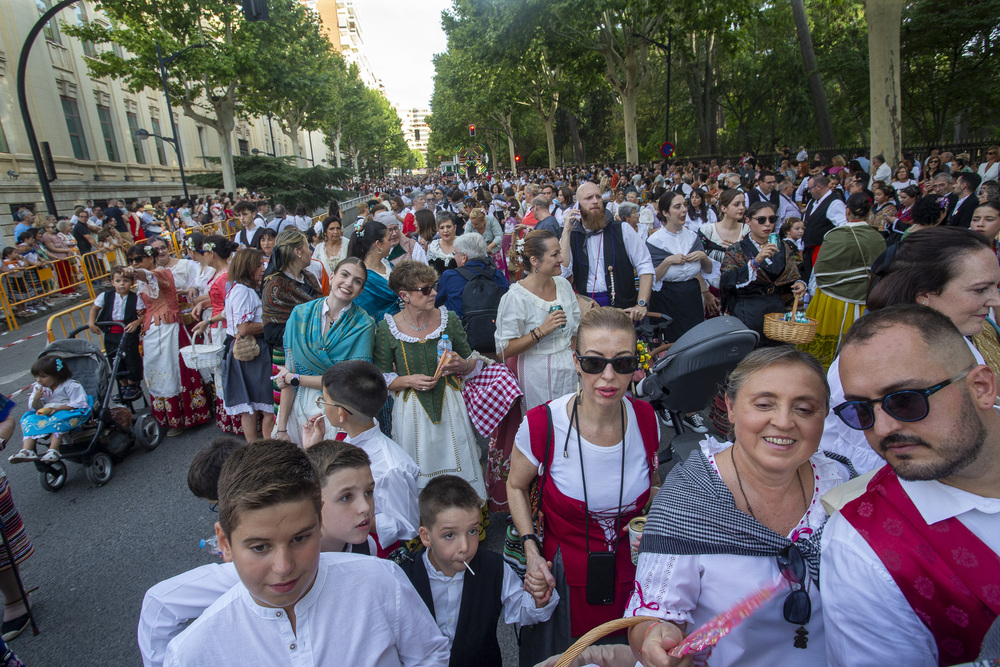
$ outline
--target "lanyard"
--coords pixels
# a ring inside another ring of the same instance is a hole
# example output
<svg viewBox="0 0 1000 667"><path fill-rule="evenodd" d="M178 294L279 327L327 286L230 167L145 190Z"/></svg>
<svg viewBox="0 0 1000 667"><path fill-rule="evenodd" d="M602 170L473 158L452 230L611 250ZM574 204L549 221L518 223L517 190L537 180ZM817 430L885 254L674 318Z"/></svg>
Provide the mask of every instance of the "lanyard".
<svg viewBox="0 0 1000 667"><path fill-rule="evenodd" d="M591 553L589 546L589 527L588 523L590 518L586 479L578 414L579 400L575 398L569 427L576 430L584 497L585 519L585 546L587 553ZM617 540L621 518L625 467L625 436L626 428L624 404L621 404L622 456L619 498L614 527L614 534ZM564 444L564 452L568 444L570 430L567 430L566 440Z"/></svg>

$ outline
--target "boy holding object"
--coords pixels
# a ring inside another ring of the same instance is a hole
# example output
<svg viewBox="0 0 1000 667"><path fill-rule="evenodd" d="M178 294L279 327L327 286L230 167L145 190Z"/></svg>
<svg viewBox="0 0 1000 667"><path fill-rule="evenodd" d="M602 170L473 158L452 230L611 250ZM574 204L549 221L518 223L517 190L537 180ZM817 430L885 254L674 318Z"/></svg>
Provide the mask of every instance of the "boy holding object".
<svg viewBox="0 0 1000 667"><path fill-rule="evenodd" d="M139 352L139 338L138 331L142 324L145 307L141 296L131 291L135 279L127 274L124 267L115 267L111 273L112 288L98 295L93 304L88 317L88 329L95 334L103 333L97 322L113 321L124 322L125 327L105 325L104 330L104 340L105 352L111 366L120 347L124 345L124 357L119 367L119 374L126 371L121 398L125 401L133 400L141 396L140 385L143 373L142 358Z"/></svg>

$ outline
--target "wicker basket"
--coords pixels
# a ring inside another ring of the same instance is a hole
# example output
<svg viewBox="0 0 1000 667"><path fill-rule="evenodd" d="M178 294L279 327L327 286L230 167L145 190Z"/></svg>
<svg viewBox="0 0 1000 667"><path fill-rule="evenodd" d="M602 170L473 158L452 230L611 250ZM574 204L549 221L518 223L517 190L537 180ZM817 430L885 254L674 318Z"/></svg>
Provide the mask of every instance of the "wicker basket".
<svg viewBox="0 0 1000 667"><path fill-rule="evenodd" d="M598 626L589 631L579 638L572 646L567 649L556 663L555 667L565 667L578 657L591 645L596 641L607 635L619 630L635 626L647 621L662 621L663 619L645 616L634 616L615 619Z"/></svg>
<svg viewBox="0 0 1000 667"><path fill-rule="evenodd" d="M808 323L800 323L794 321L799 306L799 299L796 295L792 311L792 321L784 321L784 313L769 313L764 316L763 332L766 337L772 340L793 344L808 344L815 338L818 322L817 320L809 318Z"/></svg>
<svg viewBox="0 0 1000 667"><path fill-rule="evenodd" d="M192 344L181 348L180 353L185 365L192 370L201 370L212 371L221 368L221 364L225 345L209 343L198 344L194 343L199 334L196 334L192 339ZM201 334L203 339L205 334Z"/></svg>

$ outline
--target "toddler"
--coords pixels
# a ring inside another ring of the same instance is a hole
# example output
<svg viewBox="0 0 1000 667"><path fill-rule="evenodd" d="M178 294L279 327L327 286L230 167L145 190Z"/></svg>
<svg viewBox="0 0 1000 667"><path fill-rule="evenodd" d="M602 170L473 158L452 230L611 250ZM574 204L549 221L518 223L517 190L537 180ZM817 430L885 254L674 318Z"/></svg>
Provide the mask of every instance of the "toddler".
<svg viewBox="0 0 1000 667"><path fill-rule="evenodd" d="M29 401L30 410L20 419L24 437L21 451L9 458L9 462L16 463L39 460L35 450L37 436L51 434L48 451L41 457L41 461L52 462L60 460L59 448L62 434L69 432L86 422L90 415L90 404L84 388L72 378L71 371L62 359L52 354L38 358L32 365L31 372L35 379Z"/></svg>

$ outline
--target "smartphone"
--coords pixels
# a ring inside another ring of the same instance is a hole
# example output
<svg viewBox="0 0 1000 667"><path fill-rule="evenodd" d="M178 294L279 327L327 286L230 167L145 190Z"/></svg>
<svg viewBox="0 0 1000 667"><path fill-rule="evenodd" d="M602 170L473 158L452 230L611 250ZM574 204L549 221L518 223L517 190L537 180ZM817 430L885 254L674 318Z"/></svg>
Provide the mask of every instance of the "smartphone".
<svg viewBox="0 0 1000 667"><path fill-rule="evenodd" d="M614 603L616 582L616 552L592 552L588 553L587 568L586 600L589 605L610 605Z"/></svg>

